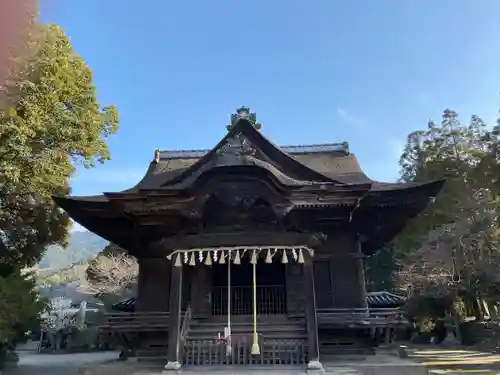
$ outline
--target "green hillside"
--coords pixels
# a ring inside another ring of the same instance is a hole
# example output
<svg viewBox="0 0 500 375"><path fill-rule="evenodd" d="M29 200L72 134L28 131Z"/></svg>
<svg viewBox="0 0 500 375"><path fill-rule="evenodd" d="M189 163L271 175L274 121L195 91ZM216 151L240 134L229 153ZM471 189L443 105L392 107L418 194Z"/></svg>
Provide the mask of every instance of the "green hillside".
<svg viewBox="0 0 500 375"><path fill-rule="evenodd" d="M38 266L39 269L44 269L57 270L63 268L67 268L76 263L86 262L99 253L108 243L106 240L88 231L76 231L71 232L67 247L63 248L59 246L50 246L47 250Z"/></svg>

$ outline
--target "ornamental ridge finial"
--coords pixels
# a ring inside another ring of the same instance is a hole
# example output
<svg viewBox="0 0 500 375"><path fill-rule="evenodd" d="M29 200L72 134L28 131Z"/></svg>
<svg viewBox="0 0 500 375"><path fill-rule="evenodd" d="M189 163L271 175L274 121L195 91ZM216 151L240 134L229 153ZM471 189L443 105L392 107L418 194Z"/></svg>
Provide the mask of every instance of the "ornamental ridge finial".
<svg viewBox="0 0 500 375"><path fill-rule="evenodd" d="M261 124L257 122L257 118L255 113L250 112L250 108L243 106L236 110L236 113L231 115L231 121L230 125L226 126L229 131L239 120L244 119L252 123L255 129L260 130L261 126Z"/></svg>

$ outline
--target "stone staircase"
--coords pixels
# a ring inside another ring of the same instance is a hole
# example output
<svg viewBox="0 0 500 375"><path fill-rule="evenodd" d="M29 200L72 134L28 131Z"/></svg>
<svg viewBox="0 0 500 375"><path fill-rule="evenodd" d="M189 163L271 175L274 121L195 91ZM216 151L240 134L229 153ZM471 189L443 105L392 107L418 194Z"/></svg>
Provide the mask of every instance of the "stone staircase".
<svg viewBox="0 0 500 375"><path fill-rule="evenodd" d="M303 319L289 319L283 315L277 315L275 316L260 316L257 320L257 332L265 339L307 339L307 334L305 322ZM209 340L217 338L219 333L222 337L224 334L224 329L227 325L227 317L213 317L200 321L192 321L189 330L187 337L188 340ZM253 327L252 316L236 316L231 319L231 328L233 336L248 335L252 335L253 331Z"/></svg>

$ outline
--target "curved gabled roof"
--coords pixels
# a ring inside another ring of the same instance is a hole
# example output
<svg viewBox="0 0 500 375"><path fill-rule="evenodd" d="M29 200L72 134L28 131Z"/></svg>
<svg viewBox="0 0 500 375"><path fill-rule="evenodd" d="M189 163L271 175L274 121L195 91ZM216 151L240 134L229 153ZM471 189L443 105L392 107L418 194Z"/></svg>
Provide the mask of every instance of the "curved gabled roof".
<svg viewBox="0 0 500 375"><path fill-rule="evenodd" d="M424 184L384 183L371 180L362 170L355 156L349 152L347 143L304 146L293 146L279 147L263 136L247 118L241 118L235 122L227 134L212 150L158 151L143 178L134 187L120 192L88 197L54 197L57 204L68 212L72 218L93 232L125 248L140 251L134 234L135 228L133 220L121 212L119 208L127 198L140 199L151 193L165 196L195 187L197 183L207 182L202 177L212 178L210 173L230 169L231 174L240 172L246 174L252 169L267 173L280 188L294 198L292 205L299 210L337 206L356 206L349 215L352 222L356 222L370 241L362 246L367 253L373 252L399 232L407 219L424 209L429 197L436 196L442 185L442 181ZM376 207L396 207L401 217L388 223L386 219L374 215L367 224L361 220Z"/></svg>
<svg viewBox="0 0 500 375"><path fill-rule="evenodd" d="M354 154L349 153L345 148L345 144L329 144L327 145L297 146L288 146L279 148L282 155L286 155L289 167L291 164L293 171L287 170L282 166L266 161L259 162L254 160L255 164L268 165L267 169L275 170L278 176L283 175L296 180L301 180L288 175L293 172L297 174L296 169L302 169L303 172L306 167L310 172L306 175L310 178L315 176L317 181L345 184L364 184L373 182L362 170ZM160 151L158 160L152 161L143 179L131 190L140 189L159 189L167 183L176 181L193 173L204 164L209 162L210 158L206 156L213 150L173 150L169 151Z"/></svg>

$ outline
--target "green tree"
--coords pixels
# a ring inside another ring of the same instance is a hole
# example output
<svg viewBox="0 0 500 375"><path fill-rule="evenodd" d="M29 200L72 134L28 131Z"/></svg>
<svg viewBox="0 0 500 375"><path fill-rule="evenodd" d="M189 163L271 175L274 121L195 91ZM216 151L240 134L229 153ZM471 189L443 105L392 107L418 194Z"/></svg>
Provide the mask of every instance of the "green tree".
<svg viewBox="0 0 500 375"><path fill-rule="evenodd" d="M51 195L63 195L69 193L69 179L73 174L76 166L92 167L109 159L109 152L105 141L108 136L116 132L118 124L118 115L115 107L111 106L102 108L96 98L96 89L92 80L92 72L82 59L74 51L66 35L57 25L39 25L29 41L32 46L29 50L34 52L26 62L22 71L7 82L5 86L11 105L0 110L0 168L2 172L0 188L0 229L2 233L2 263L0 275L6 275L16 267L31 266L37 262L47 245L65 242L69 220L67 215L53 204Z"/></svg>
<svg viewBox="0 0 500 375"><path fill-rule="evenodd" d="M367 284L367 288L369 292L384 291L391 291L394 287L394 274L397 268L397 265L392 246L387 246L365 260L365 264Z"/></svg>
<svg viewBox="0 0 500 375"><path fill-rule="evenodd" d="M405 260L400 274L399 283L410 291L438 296L454 301L449 295L461 292L476 294L485 292L496 280L500 267L500 254L497 237L498 188L497 183L498 160L494 154L498 143L495 133L488 131L483 121L478 116L472 116L467 124L461 123L455 111L445 110L441 124L429 122L427 129L410 134L400 163L402 179L408 182L417 182L445 178L446 183L442 191L435 201L427 207L423 214L413 220L396 241L396 250Z"/></svg>
<svg viewBox="0 0 500 375"><path fill-rule="evenodd" d="M54 24L43 25L34 24L25 47L21 49L25 55L13 58L16 68L6 82L0 82L3 97L0 106L0 237L0 351L21 332L25 331L33 320L37 318L41 306L34 291L34 283L20 271L37 263L49 244L64 244L70 222L68 216L53 203L51 196L69 194L69 180L78 166L91 167L110 158L106 138L116 132L118 124L118 116L116 108L112 106L102 108L96 98L96 90L92 80L92 73L81 57L76 54L63 30Z"/></svg>
<svg viewBox="0 0 500 375"><path fill-rule="evenodd" d="M0 317L0 349L5 345L16 341L22 339L22 335L29 329L36 327L38 320L38 313L46 307L46 301L40 298L35 291L35 279L29 275L13 274L7 277L0 277L0 310L2 313Z"/></svg>

